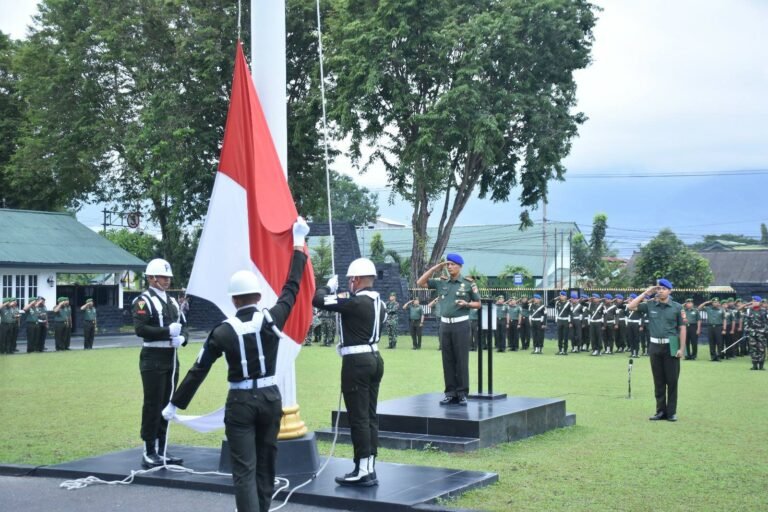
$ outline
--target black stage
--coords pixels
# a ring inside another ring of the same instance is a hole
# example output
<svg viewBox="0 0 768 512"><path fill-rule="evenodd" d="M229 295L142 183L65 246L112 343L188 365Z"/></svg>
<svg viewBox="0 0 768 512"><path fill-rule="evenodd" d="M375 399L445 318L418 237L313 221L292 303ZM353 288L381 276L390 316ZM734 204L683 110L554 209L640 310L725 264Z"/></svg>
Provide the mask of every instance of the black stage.
<svg viewBox="0 0 768 512"><path fill-rule="evenodd" d="M389 400L378 404L379 432L379 444L383 447L395 449L414 449L435 448L452 452L462 452L475 450L536 435L550 430L575 424L575 414L566 413L565 400L559 399L520 397L507 397L496 400L470 399L467 406L442 406L438 403L443 397L443 393L431 393ZM342 410L339 425L339 442L351 443L347 413ZM329 440L333 439L333 428L315 431L318 439ZM332 426L335 422L336 410L331 415Z"/></svg>
<svg viewBox="0 0 768 512"><path fill-rule="evenodd" d="M491 473L395 464L377 461L376 470L380 485L366 488L343 487L336 484L333 477L352 471L353 465L349 459L332 458L328 465L316 480L296 491L291 498L290 502L349 510L372 511L404 511L442 499L456 496L471 489L495 483L499 475ZM137 448L35 469L35 475L65 479L81 478L92 475L108 481L124 479L131 471L140 469L141 448ZM231 476L206 476L175 472L167 470L159 470L148 474L135 476L134 483L195 490L234 493ZM184 459L185 467L200 471L217 471L219 465L220 449L172 445L168 450ZM312 475L290 475L291 489L305 481ZM283 500L287 493L282 491L275 502ZM322 456L320 463L325 463L326 458Z"/></svg>

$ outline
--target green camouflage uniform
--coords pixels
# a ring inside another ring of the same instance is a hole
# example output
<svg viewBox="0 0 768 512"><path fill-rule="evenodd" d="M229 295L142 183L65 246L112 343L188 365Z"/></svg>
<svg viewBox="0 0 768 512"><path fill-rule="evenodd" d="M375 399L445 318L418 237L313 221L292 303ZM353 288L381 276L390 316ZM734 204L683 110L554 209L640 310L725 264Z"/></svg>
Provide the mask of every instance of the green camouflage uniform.
<svg viewBox="0 0 768 512"><path fill-rule="evenodd" d="M752 360L753 370L763 370L766 354L766 344L768 341L768 311L761 308L757 310L752 309L748 311L744 318L744 330L748 337L748 344L750 353Z"/></svg>
<svg viewBox="0 0 768 512"><path fill-rule="evenodd" d="M335 341L336 327L335 314L330 311L321 311L321 319L323 339L323 346L332 346Z"/></svg>
<svg viewBox="0 0 768 512"><path fill-rule="evenodd" d="M392 349L396 348L398 330L400 305L397 301L390 300L386 304L386 312L387 314L386 325L389 342L388 348Z"/></svg>

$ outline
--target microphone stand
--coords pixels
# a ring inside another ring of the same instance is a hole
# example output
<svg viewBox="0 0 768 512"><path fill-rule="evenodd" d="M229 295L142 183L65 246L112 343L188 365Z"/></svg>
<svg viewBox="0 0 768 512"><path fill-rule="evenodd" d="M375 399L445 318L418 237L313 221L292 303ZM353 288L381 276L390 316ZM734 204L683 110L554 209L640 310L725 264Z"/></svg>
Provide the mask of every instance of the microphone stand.
<svg viewBox="0 0 768 512"><path fill-rule="evenodd" d="M633 361L632 359L629 360L628 373L628 394L627 399L631 399L631 377L632 373Z"/></svg>

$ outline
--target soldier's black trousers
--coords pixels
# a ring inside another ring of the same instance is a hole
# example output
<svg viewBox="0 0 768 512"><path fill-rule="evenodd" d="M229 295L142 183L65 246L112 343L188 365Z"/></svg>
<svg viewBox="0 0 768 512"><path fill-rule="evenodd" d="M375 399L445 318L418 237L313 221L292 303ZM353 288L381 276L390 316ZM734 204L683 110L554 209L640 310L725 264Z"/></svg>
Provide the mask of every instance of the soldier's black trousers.
<svg viewBox="0 0 768 512"><path fill-rule="evenodd" d="M668 418L676 413L678 390L678 382L680 370L680 360L670 354L669 344L661 344L651 343L649 347L649 354L654 383L656 403L656 413L663 412Z"/></svg>
<svg viewBox="0 0 768 512"><path fill-rule="evenodd" d="M615 331L616 337L615 342L617 347L622 349L626 347L627 333L627 326L623 321L618 324L619 329Z"/></svg>
<svg viewBox="0 0 768 512"><path fill-rule="evenodd" d="M38 327L36 323L30 322L26 322L27 344L27 352L34 352L38 351L37 347L38 339Z"/></svg>
<svg viewBox="0 0 768 512"><path fill-rule="evenodd" d="M41 352L45 350L45 344L48 332L48 325L44 323L38 323L37 330L37 342L36 340L37 351Z"/></svg>
<svg viewBox="0 0 768 512"><path fill-rule="evenodd" d="M610 323L605 324L605 329L603 333L603 342L604 350L608 351L609 350L613 350L615 324Z"/></svg>
<svg viewBox="0 0 768 512"><path fill-rule="evenodd" d="M237 511L269 511L274 490L275 467L278 448L277 441L282 413L282 404L280 392L276 385L263 388L246 390L230 390L227 399L225 411L225 431L229 446L232 464L232 475L234 483Z"/></svg>
<svg viewBox="0 0 768 512"><path fill-rule="evenodd" d="M373 455L377 455L378 441L378 428L377 405L379 388L384 372L384 362L378 352L344 355L342 361L341 386L349 421L354 454L354 459L358 461Z"/></svg>
<svg viewBox="0 0 768 512"><path fill-rule="evenodd" d="M423 327L422 327L420 318L419 320L410 320L410 334L412 338L413 348L419 349L421 348Z"/></svg>
<svg viewBox="0 0 768 512"><path fill-rule="evenodd" d="M708 332L709 346L710 356L712 360L719 360L721 352L723 348L723 340L721 326L718 324L714 325L708 325Z"/></svg>
<svg viewBox="0 0 768 512"><path fill-rule="evenodd" d="M11 329L13 324L9 323L0 323L0 354L12 353L10 339Z"/></svg>
<svg viewBox="0 0 768 512"><path fill-rule="evenodd" d="M691 324L686 326L686 353L689 357L696 358L697 354L698 343L697 324Z"/></svg>
<svg viewBox="0 0 768 512"><path fill-rule="evenodd" d="M557 325L558 347L559 351L568 351L569 322L566 320L557 320Z"/></svg>
<svg viewBox="0 0 768 512"><path fill-rule="evenodd" d="M55 350L65 350L66 346L65 344L66 332L66 325L62 322L55 322L54 325L54 330Z"/></svg>
<svg viewBox="0 0 768 512"><path fill-rule="evenodd" d="M579 349L581 344L581 335L582 333L581 320L576 320L574 324L572 325L570 335L572 349Z"/></svg>
<svg viewBox="0 0 768 512"><path fill-rule="evenodd" d="M95 321L84 321L84 349L92 349L95 336Z"/></svg>
<svg viewBox="0 0 768 512"><path fill-rule="evenodd" d="M479 343L480 336L479 327L479 320L470 320L470 329L471 333L470 340L471 350L477 350ZM438 327L440 327L441 322L438 317ZM438 331L438 339L439 337L439 329Z"/></svg>
<svg viewBox="0 0 768 512"><path fill-rule="evenodd" d="M496 321L496 328L494 332L495 343L495 347L497 351L501 352L505 352L506 342L506 334L507 328L506 319L501 319Z"/></svg>
<svg viewBox="0 0 768 512"><path fill-rule="evenodd" d="M150 443L161 438L165 440L168 423L162 416L161 411L169 402L172 390L175 389L179 376L179 362L175 357L175 351L171 348L152 348L144 347L141 352L139 365L143 389L143 401L140 439ZM176 378L171 382L172 374ZM176 369L174 374L174 364Z"/></svg>
<svg viewBox="0 0 768 512"><path fill-rule="evenodd" d="M582 345L587 345L590 340L590 325L587 321L583 321L582 328L582 333L581 339Z"/></svg>
<svg viewBox="0 0 768 512"><path fill-rule="evenodd" d="M630 322L627 327L628 327L627 332L628 344L630 351L634 354L638 354L640 345L640 324Z"/></svg>
<svg viewBox="0 0 768 512"><path fill-rule="evenodd" d="M600 351L602 348L602 338L603 324L595 322L596 323L590 323L590 339L592 351Z"/></svg>
<svg viewBox="0 0 768 512"><path fill-rule="evenodd" d="M523 350L527 350L529 348L531 335L531 328L530 321L528 317L522 317L521 324L519 329L521 345Z"/></svg>
<svg viewBox="0 0 768 512"><path fill-rule="evenodd" d="M543 345L545 333L545 326L544 322L534 321L536 322L532 322L532 333L534 348L543 348Z"/></svg>
<svg viewBox="0 0 768 512"><path fill-rule="evenodd" d="M469 346L470 328L469 321L454 323L441 323L440 340L442 351L442 361L446 395L456 397L466 396L469 388Z"/></svg>
<svg viewBox="0 0 768 512"><path fill-rule="evenodd" d="M510 351L517 351L519 346L519 342L518 335L519 337L518 320L514 320L510 322L507 335L507 345Z"/></svg>

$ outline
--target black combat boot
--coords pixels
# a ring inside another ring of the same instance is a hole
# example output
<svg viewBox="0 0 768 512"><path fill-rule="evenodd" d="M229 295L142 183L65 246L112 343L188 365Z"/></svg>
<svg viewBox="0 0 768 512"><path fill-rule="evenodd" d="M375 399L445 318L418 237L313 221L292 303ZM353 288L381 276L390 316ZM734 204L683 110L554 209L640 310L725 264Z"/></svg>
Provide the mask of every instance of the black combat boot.
<svg viewBox="0 0 768 512"><path fill-rule="evenodd" d="M163 461L157 454L154 441L150 442L145 440L145 445L141 463L143 468L148 469L164 465Z"/></svg>

